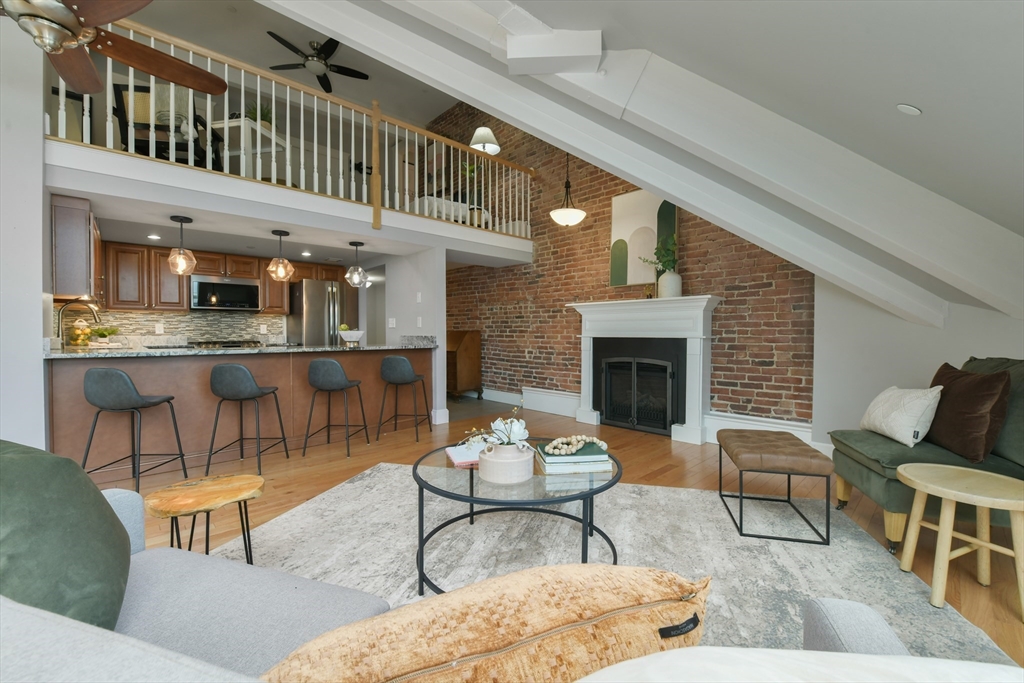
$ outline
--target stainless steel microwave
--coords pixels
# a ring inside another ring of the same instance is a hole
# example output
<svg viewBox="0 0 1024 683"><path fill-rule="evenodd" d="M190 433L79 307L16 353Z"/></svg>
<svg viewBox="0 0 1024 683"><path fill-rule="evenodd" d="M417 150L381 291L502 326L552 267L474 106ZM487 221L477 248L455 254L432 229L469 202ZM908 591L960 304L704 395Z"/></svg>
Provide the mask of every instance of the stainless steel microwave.
<svg viewBox="0 0 1024 683"><path fill-rule="evenodd" d="M249 311L254 312L260 310L260 280L244 278L198 275L191 275L191 291L190 308L200 310Z"/></svg>

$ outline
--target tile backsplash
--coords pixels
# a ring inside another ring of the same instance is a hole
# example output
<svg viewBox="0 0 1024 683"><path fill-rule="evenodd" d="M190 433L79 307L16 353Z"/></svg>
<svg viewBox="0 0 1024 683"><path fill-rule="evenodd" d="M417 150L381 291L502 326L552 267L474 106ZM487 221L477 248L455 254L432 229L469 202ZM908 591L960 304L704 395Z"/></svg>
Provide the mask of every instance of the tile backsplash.
<svg viewBox="0 0 1024 683"><path fill-rule="evenodd" d="M197 311L184 314L151 312L105 311L100 313L101 327L119 327L119 334L126 336L155 336L156 323L163 323L164 335L183 335L190 341L253 340L269 337L282 337L285 333L285 316L256 314L243 312ZM64 326L61 336L66 337L75 320L82 319L94 326L92 318L88 311L70 308L65 311ZM261 334L260 325L267 325L267 334ZM56 329L56 308L54 314L54 326Z"/></svg>

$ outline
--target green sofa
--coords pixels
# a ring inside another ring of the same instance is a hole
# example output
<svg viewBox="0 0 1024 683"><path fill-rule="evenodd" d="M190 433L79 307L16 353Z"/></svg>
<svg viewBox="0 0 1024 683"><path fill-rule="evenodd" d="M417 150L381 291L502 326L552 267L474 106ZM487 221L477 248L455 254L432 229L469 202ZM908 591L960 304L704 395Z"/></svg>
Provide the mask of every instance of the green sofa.
<svg viewBox="0 0 1024 683"><path fill-rule="evenodd" d="M965 371L983 373L1008 371L1012 379L1006 419L992 453L982 463L974 463L925 440L911 448L874 432L859 430L839 430L829 433L834 446L833 457L837 479L838 509L842 509L849 501L852 488L856 488L883 508L886 534L890 552L895 553L897 545L902 539L914 496L914 490L897 480L897 468L904 463L922 462L952 465L997 473L1024 480L1024 361L1001 358L972 358L962 366ZM991 520L994 525L1009 526L1009 515L1004 511L992 511ZM975 512L973 506L957 505L957 518L974 520ZM926 515L937 517L940 501L930 496Z"/></svg>

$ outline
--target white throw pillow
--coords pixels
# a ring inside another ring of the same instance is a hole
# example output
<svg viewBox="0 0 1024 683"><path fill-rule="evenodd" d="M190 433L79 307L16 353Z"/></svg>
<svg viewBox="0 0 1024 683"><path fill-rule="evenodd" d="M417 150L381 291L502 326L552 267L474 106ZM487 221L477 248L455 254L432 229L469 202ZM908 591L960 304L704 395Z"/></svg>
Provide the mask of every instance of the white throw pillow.
<svg viewBox="0 0 1024 683"><path fill-rule="evenodd" d="M860 429L879 433L907 446L912 447L924 439L932 423L940 398L942 385L926 389L900 389L894 386L883 391L871 402L860 422Z"/></svg>

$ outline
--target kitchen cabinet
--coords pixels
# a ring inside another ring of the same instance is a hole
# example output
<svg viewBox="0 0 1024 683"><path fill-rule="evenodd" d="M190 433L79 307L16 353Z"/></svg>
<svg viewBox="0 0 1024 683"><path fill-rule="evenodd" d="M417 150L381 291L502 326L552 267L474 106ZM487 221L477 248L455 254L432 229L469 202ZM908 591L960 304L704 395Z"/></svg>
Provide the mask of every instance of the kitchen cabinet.
<svg viewBox="0 0 1024 683"><path fill-rule="evenodd" d="M55 301L65 301L88 295L98 300L102 307L105 296L104 252L98 225L90 210L90 201L80 198L52 195L51 200L52 259L52 289Z"/></svg>
<svg viewBox="0 0 1024 683"><path fill-rule="evenodd" d="M148 278L149 292L148 306L149 310L172 311L187 311L189 307L188 296L188 278L173 273L167 260L173 249L150 247L149 256Z"/></svg>
<svg viewBox="0 0 1024 683"><path fill-rule="evenodd" d="M339 266L323 265L321 264L317 266L317 274L315 279L323 281L341 281L344 275L343 268Z"/></svg>
<svg viewBox="0 0 1024 683"><path fill-rule="evenodd" d="M267 270L270 264L271 259L260 259L258 265L261 283L260 292L260 299L261 313L270 314L287 315L290 309L289 304L289 281L280 282L273 280Z"/></svg>
<svg viewBox="0 0 1024 683"><path fill-rule="evenodd" d="M255 257L239 256L230 254L225 256L226 270L226 275L233 277L258 279L260 275L259 259Z"/></svg>
<svg viewBox="0 0 1024 683"><path fill-rule="evenodd" d="M207 252L193 251L193 254L196 259L196 267L193 274L202 275L223 276L226 272L226 258L225 254Z"/></svg>
<svg viewBox="0 0 1024 683"><path fill-rule="evenodd" d="M291 262L295 269L290 282L298 282L304 279L317 280L317 274L318 264L310 263L301 263Z"/></svg>
<svg viewBox="0 0 1024 683"><path fill-rule="evenodd" d="M113 310L147 310L149 302L149 296L147 284L149 248L144 246L114 243L107 243L105 251L107 294L106 293L107 308Z"/></svg>

